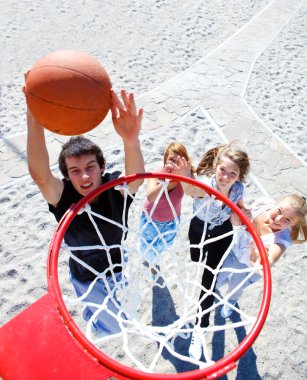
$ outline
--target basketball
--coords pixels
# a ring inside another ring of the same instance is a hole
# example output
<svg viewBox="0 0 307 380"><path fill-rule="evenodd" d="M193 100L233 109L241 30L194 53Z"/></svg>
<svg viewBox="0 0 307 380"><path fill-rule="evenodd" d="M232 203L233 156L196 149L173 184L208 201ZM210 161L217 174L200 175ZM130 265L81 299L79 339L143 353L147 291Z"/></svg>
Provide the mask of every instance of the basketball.
<svg viewBox="0 0 307 380"><path fill-rule="evenodd" d="M41 123L45 128L55 133L63 135L77 135L82 134L91 130L100 124L106 116L111 106L111 81L106 71L100 63L93 57L81 51L63 50L53 52L39 59L29 71L26 75L24 91L26 97L26 101L29 109L37 121Z"/></svg>

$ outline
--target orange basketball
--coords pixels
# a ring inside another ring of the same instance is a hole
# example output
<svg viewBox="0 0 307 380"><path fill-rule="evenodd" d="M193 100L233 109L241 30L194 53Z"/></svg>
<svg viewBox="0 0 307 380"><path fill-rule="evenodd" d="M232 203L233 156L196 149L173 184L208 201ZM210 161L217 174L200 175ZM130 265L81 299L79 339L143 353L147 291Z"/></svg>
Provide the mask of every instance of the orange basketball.
<svg viewBox="0 0 307 380"><path fill-rule="evenodd" d="M111 102L111 81L106 71L98 61L93 57L83 52L67 50L61 50L49 54L39 59L26 75L26 82L24 90L28 107L35 118L47 129L53 132L64 135L78 135L91 130L101 123L106 116L110 108Z"/></svg>

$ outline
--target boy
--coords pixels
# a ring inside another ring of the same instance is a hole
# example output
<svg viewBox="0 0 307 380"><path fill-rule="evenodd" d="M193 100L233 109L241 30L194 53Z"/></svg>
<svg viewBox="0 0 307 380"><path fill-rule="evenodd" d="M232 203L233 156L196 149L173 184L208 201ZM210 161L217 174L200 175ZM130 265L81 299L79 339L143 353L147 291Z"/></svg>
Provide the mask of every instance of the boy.
<svg viewBox="0 0 307 380"><path fill-rule="evenodd" d="M76 203L83 197L101 185L119 176L120 172L105 173L105 161L101 149L90 140L82 136L73 137L63 145L59 158L59 167L65 179L61 179L50 170L48 153L44 136L44 129L28 111L27 117L28 131L27 151L29 172L49 206L49 211L53 213L58 222L72 203ZM83 301L102 304L103 300L108 297L107 308L116 314L118 310L116 296L109 297L117 282L121 281L122 259L122 253L118 247L110 249L111 264L105 250L98 249L80 250L73 250L72 254L79 259L81 263L71 258L69 262L71 280L78 296L83 295L91 284L98 274L104 273ZM138 137L140 132L143 109L137 111L134 100L133 94L127 95L125 91L121 90L122 103L113 90L111 90L112 102L111 111L114 128L123 140L125 156L125 175L144 172L144 162ZM97 217L96 223L102 236L103 243L99 238L87 214L83 212L75 217L65 233L65 242L71 247L102 245L102 243L120 245L123 237L122 229ZM124 204L124 198L122 192L112 188L100 194L92 201L90 206L92 210L110 219L122 224L122 219ZM118 322L106 312L101 312L93 327L103 334L119 332ZM97 309L87 306L84 310L83 316L87 321ZM134 194L143 181L129 182L129 191ZM106 271L110 264L114 265L115 276L111 277L110 272ZM131 198L127 203L126 214L131 202Z"/></svg>

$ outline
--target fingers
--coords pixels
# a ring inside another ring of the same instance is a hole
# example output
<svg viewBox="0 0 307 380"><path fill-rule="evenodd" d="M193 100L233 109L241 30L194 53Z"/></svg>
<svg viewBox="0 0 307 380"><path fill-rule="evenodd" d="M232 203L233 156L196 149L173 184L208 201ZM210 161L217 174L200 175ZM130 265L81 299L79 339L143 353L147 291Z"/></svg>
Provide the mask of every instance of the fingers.
<svg viewBox="0 0 307 380"><path fill-rule="evenodd" d="M113 89L109 90L111 91L111 98L112 102L111 107L112 109L112 107L121 108L123 109L124 107L121 102L116 93Z"/></svg>
<svg viewBox="0 0 307 380"><path fill-rule="evenodd" d="M125 111L130 112L133 114L136 114L136 107L133 93L129 93L128 96L124 89L121 90L121 94L122 102L120 99L117 95L115 91L112 89L111 90L112 104L111 108L113 106L117 108L118 108L119 112ZM143 117L141 116L139 111L138 116L139 117Z"/></svg>
<svg viewBox="0 0 307 380"><path fill-rule="evenodd" d="M25 83L27 78L27 77L30 71L29 69L25 74L24 72L24 77ZM25 95L26 93L26 86L23 86L22 89L22 91Z"/></svg>
<svg viewBox="0 0 307 380"><path fill-rule="evenodd" d="M128 102L127 104L124 100L125 105L128 111L129 109L132 114L136 114L136 112L137 112L135 103L134 99L134 95L135 94L131 93L130 92Z"/></svg>
<svg viewBox="0 0 307 380"><path fill-rule="evenodd" d="M239 226L242 225L241 219L240 218L237 214L233 213L231 213L230 219L232 224L235 226Z"/></svg>
<svg viewBox="0 0 307 380"><path fill-rule="evenodd" d="M178 157L177 164L173 163L174 171L172 171L176 174L177 174L189 177L191 176L191 163L188 161L183 157Z"/></svg>
<svg viewBox="0 0 307 380"><path fill-rule="evenodd" d="M136 108L134 99L134 95L133 93L129 93L128 96L126 92L123 88L121 91L121 95L124 105L124 109L125 107L127 111L130 110L130 112L135 113L136 113Z"/></svg>
<svg viewBox="0 0 307 380"><path fill-rule="evenodd" d="M143 114L143 108L140 108L138 112L137 118L137 122L140 124L142 120Z"/></svg>
<svg viewBox="0 0 307 380"><path fill-rule="evenodd" d="M121 95L125 108L128 109L129 107L130 99L132 94L129 94L129 97L128 97L126 92L123 88L120 93L121 93Z"/></svg>
<svg viewBox="0 0 307 380"><path fill-rule="evenodd" d="M166 164L163 168L166 173L172 173L174 169L174 167L172 163L168 163L170 164Z"/></svg>
<svg viewBox="0 0 307 380"><path fill-rule="evenodd" d="M112 118L114 120L117 118L118 114L118 108L114 105L113 101L111 104L111 108Z"/></svg>
<svg viewBox="0 0 307 380"><path fill-rule="evenodd" d="M178 168L189 168L191 164L189 164L191 163L184 158L186 157L180 157L178 156L177 164Z"/></svg>
<svg viewBox="0 0 307 380"><path fill-rule="evenodd" d="M112 88L111 91L111 108L112 118L113 120L119 117L119 116L125 109L124 105L122 103L116 93Z"/></svg>

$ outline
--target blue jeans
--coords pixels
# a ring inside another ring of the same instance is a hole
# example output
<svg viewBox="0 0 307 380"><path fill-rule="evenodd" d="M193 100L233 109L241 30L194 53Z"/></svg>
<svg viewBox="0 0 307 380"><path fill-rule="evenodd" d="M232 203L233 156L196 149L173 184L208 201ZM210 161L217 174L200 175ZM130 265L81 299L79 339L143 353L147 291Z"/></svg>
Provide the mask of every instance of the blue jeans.
<svg viewBox="0 0 307 380"><path fill-rule="evenodd" d="M236 273L230 271L230 272L220 272L217 278L216 288L220 288L223 284L228 283L228 293L232 292L238 285L241 285L237 291L233 293L229 299L229 302L235 305L238 300L242 294L245 288L261 279L263 277L258 273L254 273L244 284L241 284L244 279L250 274L245 272L241 273ZM250 267L247 264L240 262L232 250L224 261L222 268L224 269L229 268L242 269L246 269Z"/></svg>
<svg viewBox="0 0 307 380"><path fill-rule="evenodd" d="M169 246L171 246L176 236L176 221L174 220L162 222L151 220L142 212L140 219L140 251L144 256L145 260L151 263L155 264L157 261L160 254L166 251Z"/></svg>
<svg viewBox="0 0 307 380"><path fill-rule="evenodd" d="M91 302L97 304L99 307L104 302L106 302L106 309L102 310L96 317L92 326L94 333L100 337L117 333L121 331L120 327L116 318L109 314L106 310L113 312L116 316L118 314L120 305L116 297L116 290L121 286L120 282L122 281L122 272L114 273L115 283L112 276L107 276L103 279L97 280L95 284L87 296L82 300L85 302ZM72 283L75 289L77 296L80 297L87 291L92 282L82 282L78 280L70 274ZM88 305L83 309L83 317L87 322L97 310L98 308L94 306ZM120 318L127 319L123 311ZM109 287L109 291L105 284L106 282Z"/></svg>

